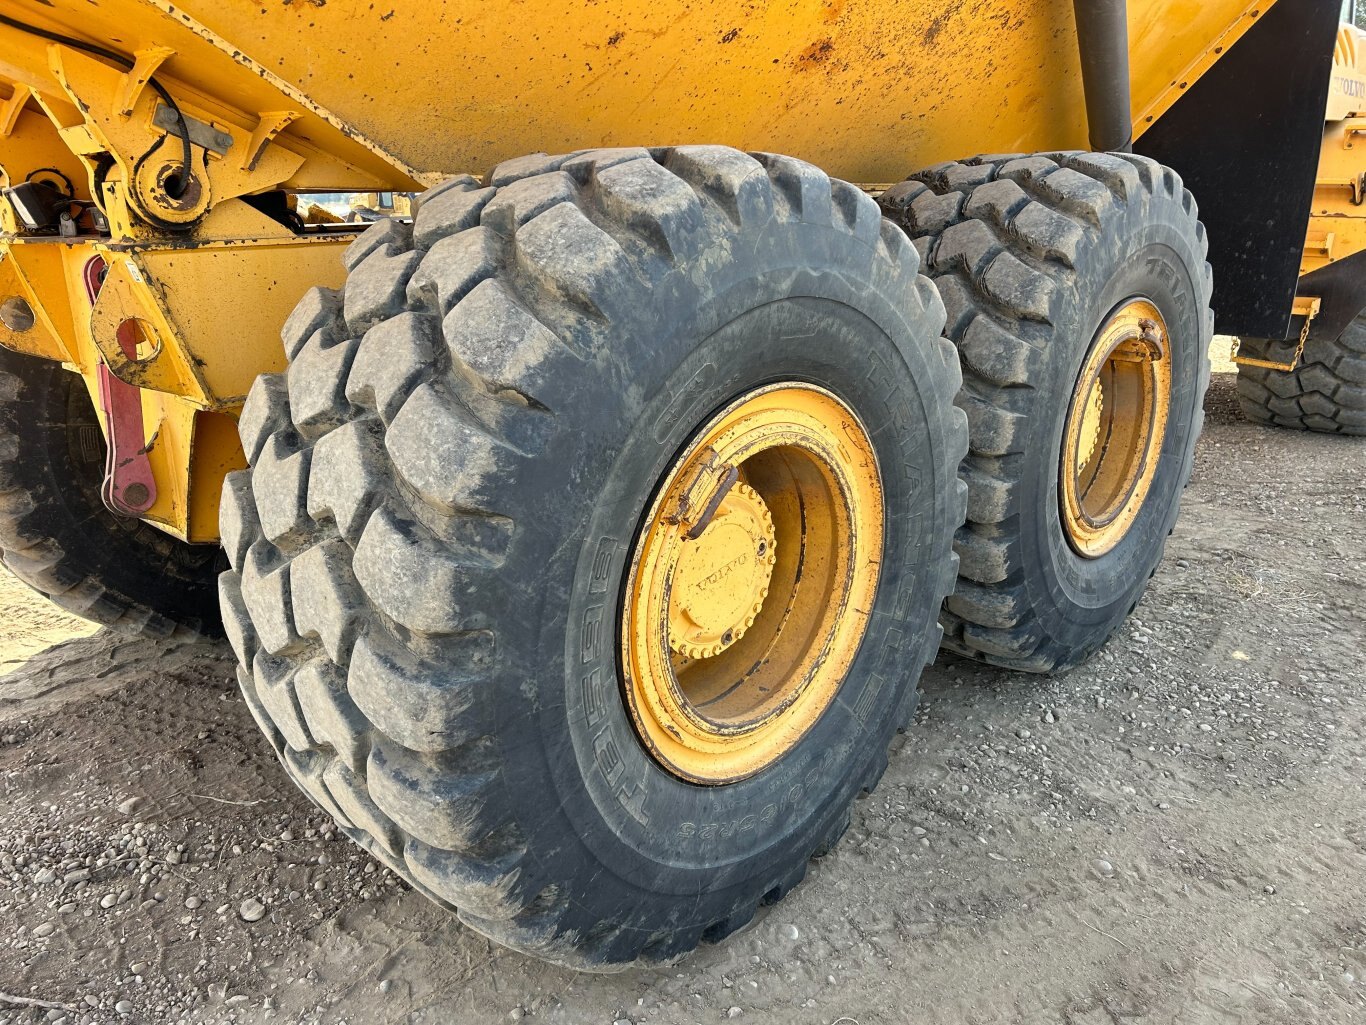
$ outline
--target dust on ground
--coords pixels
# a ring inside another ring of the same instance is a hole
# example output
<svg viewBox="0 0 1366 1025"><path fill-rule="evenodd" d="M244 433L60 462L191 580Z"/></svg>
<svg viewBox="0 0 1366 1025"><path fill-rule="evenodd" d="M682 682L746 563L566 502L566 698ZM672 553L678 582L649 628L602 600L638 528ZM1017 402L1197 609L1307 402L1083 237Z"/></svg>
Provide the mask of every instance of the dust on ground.
<svg viewBox="0 0 1366 1025"><path fill-rule="evenodd" d="M99 629L96 625L68 613L50 602L43 600L24 584L0 567L0 677L25 664L30 657L63 641L93 634ZM8 696L0 689L0 702Z"/></svg>
<svg viewBox="0 0 1366 1025"><path fill-rule="evenodd" d="M62 640L0 681L0 992L58 1007L0 1005L0 1023L213 1022L332 1023L772 1023L776 1025L899 1025L903 1023L1334 1023L1366 1020L1366 611L1366 442L1254 428L1237 417L1231 376L1218 374L1209 396L1209 420L1181 521L1139 611L1091 664L1060 678L1021 677L945 656L924 676L922 710L876 793L858 805L848 835L793 894L745 931L668 969L598 977L568 973L494 946L427 902L342 837L289 784L237 695L227 647L200 643L157 646L104 633ZM53 625L35 598L0 589L6 658L51 642Z"/></svg>

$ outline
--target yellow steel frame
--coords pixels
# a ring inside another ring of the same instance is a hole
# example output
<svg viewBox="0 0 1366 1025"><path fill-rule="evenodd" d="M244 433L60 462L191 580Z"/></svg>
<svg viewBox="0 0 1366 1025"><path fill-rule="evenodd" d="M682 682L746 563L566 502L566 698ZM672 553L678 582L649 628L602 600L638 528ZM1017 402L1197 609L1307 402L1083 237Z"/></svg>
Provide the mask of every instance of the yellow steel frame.
<svg viewBox="0 0 1366 1025"><path fill-rule="evenodd" d="M8 204L0 203L0 298L23 295L36 311L33 330L0 332L0 344L67 363L92 389L99 362L143 390L145 437L160 493L146 518L183 538L208 541L217 537L212 506L222 469L242 458L216 417L233 416L252 377L281 364L278 330L294 301L311 285L341 283L337 225L305 237L258 212L244 197L272 191L413 192L457 171L480 171L520 153L613 145L712 142L801 156L847 180L874 187L927 164L979 152L1085 147L1086 124L1070 4L1056 0L1011 0L970 6L937 0L798 0L782 5L739 7L727 0L656 0L556 8L553 26L503 1L464 7L455 18L445 5L377 6L363 0L263 5L232 0L0 0L5 17L117 51L129 68L0 23L0 186L17 184L39 167L55 167L75 184L76 199L99 204L111 236L37 240L23 235ZM1135 133L1160 116L1268 7L1247 0L1129 0ZM184 170L152 80L169 91L193 127L192 188L178 200L166 177ZM119 325L132 318L155 339L153 359L129 361L115 339ZM94 308L85 298L81 271L96 254L108 260L110 275Z"/></svg>

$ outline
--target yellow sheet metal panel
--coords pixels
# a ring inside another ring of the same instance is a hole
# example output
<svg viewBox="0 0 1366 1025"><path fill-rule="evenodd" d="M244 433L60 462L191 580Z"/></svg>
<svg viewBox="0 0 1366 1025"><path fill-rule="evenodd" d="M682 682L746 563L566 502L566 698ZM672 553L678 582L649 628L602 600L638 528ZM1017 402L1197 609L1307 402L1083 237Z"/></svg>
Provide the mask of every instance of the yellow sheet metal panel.
<svg viewBox="0 0 1366 1025"><path fill-rule="evenodd" d="M174 50L164 74L252 115L297 108L307 116L285 128L281 140L356 153L357 148L388 152L391 165L429 172L484 171L499 160L529 152L624 144L717 143L796 154L850 180L871 183L898 179L913 167L979 152L1085 146L1086 133L1070 0L909 0L855 3L844 0L806 0L738 5L729 0L627 0L549 5L531 0L373 4L368 0L260 4L243 0L188 0L173 7L164 0L0 0L0 12L70 29L130 52L161 44ZM1230 0L1131 0L1133 107L1140 121L1158 114L1269 5ZM0 52L0 75L36 84L31 54ZM1 33L4 46L30 46Z"/></svg>
<svg viewBox="0 0 1366 1025"><path fill-rule="evenodd" d="M399 185L407 188L421 182L401 160L273 72L230 41L219 38L187 14L149 0L0 0L0 13L19 22L84 40L131 58L149 61L156 77L166 85L186 113L248 138L284 121L278 137L282 146L310 158L313 171L340 187L362 189ZM75 52L6 25L0 25L0 81L29 87L44 102L70 103L62 87L60 63L73 61ZM117 89L99 98L118 108L126 98ZM278 39L275 45L288 48L288 40Z"/></svg>
<svg viewBox="0 0 1366 1025"><path fill-rule="evenodd" d="M372 4L367 0L269 6L189 0L181 7L261 60L414 165L426 169L484 171L499 160L528 152L608 145L713 142L798 155L852 181L898 180L911 168L979 152L1086 146L1086 136L1071 2L1062 0L848 2L815 0L739 5L730 0L634 0L550 5L524 0L476 4ZM1271 6L1235 0L1130 0L1135 113L1147 112L1200 70L1197 66L1249 12Z"/></svg>
<svg viewBox="0 0 1366 1025"><path fill-rule="evenodd" d="M184 248L99 247L110 266L90 321L94 339L115 375L135 386L183 395L211 410L230 410L240 406L257 375L284 370L285 356L279 335L286 315L311 286L339 287L346 276L339 251L346 239L313 238L292 240L246 240ZM137 362L126 359L115 336L120 323L135 319L151 342L152 356Z"/></svg>
<svg viewBox="0 0 1366 1025"><path fill-rule="evenodd" d="M1300 274L1307 274L1366 249L1366 117L1361 116L1366 110L1366 32L1344 24L1339 31L1330 81L1325 130Z"/></svg>

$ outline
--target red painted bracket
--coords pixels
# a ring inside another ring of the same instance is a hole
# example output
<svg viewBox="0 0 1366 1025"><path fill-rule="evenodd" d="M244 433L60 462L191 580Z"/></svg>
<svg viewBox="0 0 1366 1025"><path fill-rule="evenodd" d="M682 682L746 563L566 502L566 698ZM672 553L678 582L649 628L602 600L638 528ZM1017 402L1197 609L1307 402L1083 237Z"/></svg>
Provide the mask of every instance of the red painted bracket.
<svg viewBox="0 0 1366 1025"><path fill-rule="evenodd" d="M115 377L101 356L97 374L100 403L106 422L107 450L105 473L100 495L109 510L121 515L139 517L156 501L157 487L147 454L140 389ZM96 257L85 266L85 282L89 298L93 306L103 280L105 265L103 259ZM134 322L124 322L117 335L121 349L130 360L137 358L138 329Z"/></svg>

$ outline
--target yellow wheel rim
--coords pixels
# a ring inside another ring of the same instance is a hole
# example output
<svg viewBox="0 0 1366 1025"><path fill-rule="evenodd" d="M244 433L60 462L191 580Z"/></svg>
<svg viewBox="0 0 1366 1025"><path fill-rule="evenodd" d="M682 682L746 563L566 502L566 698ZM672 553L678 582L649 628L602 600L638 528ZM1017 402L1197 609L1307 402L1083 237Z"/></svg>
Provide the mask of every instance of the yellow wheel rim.
<svg viewBox="0 0 1366 1025"><path fill-rule="evenodd" d="M820 387L793 383L764 387L742 396L707 423L664 476L634 548L620 631L627 701L640 739L660 765L687 781L716 785L743 779L774 763L813 726L837 694L865 633L877 586L883 542L883 502L881 481L871 440L856 416L836 397Z"/></svg>
<svg viewBox="0 0 1366 1025"><path fill-rule="evenodd" d="M1112 550L1130 530L1151 488L1159 463L1169 414L1171 391L1171 362L1167 329L1159 309L1146 298L1131 298L1116 309L1097 332L1076 383L1067 420L1060 471L1060 502L1064 530L1073 549L1086 558L1097 558Z"/></svg>

